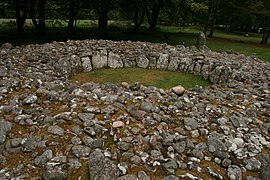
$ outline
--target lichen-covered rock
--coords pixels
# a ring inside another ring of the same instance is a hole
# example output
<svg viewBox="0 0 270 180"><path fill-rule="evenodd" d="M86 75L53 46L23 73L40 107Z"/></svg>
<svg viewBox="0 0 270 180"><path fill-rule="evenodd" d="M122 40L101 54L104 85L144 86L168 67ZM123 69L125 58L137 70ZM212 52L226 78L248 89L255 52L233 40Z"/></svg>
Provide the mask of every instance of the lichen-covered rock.
<svg viewBox="0 0 270 180"><path fill-rule="evenodd" d="M150 177L143 171L139 171L138 174L138 179L141 180L150 180Z"/></svg>
<svg viewBox="0 0 270 180"><path fill-rule="evenodd" d="M117 42L106 40L89 40L73 41L55 42L39 45L28 45L14 48L0 49L0 179L25 179L29 178L58 179L88 179L85 164L88 158L89 178L94 179L118 179L135 178L147 180L155 176L161 179L201 179L201 174L208 178L226 179L240 179L249 175L246 179L268 179L269 173L270 159L265 149L269 149L269 100L270 65L255 58L231 52L214 52L204 47L199 50L195 47L172 46L164 44L125 41ZM185 91L183 95L178 95L170 90L165 90L154 87L146 87L139 82L131 84L126 83L116 84L111 83L101 84L89 82L82 85L69 79L72 74L91 71L103 67L119 68L124 66L177 71L187 71L201 76L215 84L208 87L196 87Z"/></svg>
<svg viewBox="0 0 270 180"><path fill-rule="evenodd" d="M46 164L43 171L43 178L46 180L53 180L57 179L59 180L63 180L67 178L67 157L65 156L56 156L48 162Z"/></svg>
<svg viewBox="0 0 270 180"><path fill-rule="evenodd" d="M235 165L230 165L232 166L229 166L228 170L227 175L230 180L242 180L242 173L241 168Z"/></svg>
<svg viewBox="0 0 270 180"><path fill-rule="evenodd" d="M48 161L52 159L53 158L53 154L52 150L48 150L44 151L42 155L36 157L34 161L36 163L34 164L40 166L44 167Z"/></svg>
<svg viewBox="0 0 270 180"><path fill-rule="evenodd" d="M137 61L137 66L143 68L147 68L149 64L149 61L146 56L139 56L138 58L137 56L136 63Z"/></svg>
<svg viewBox="0 0 270 180"><path fill-rule="evenodd" d="M4 121L0 121L0 145L4 143L6 139L7 135L7 133L11 130L12 126L12 123Z"/></svg>
<svg viewBox="0 0 270 180"><path fill-rule="evenodd" d="M115 180L137 180L138 178L134 175L125 175L123 176L119 177Z"/></svg>
<svg viewBox="0 0 270 180"><path fill-rule="evenodd" d="M106 49L101 49L95 52L97 53L93 54L92 59L93 70L94 69L99 69L97 68L107 67L108 65L108 60L107 55L108 53Z"/></svg>
<svg viewBox="0 0 270 180"><path fill-rule="evenodd" d="M90 179L96 180L101 179L107 180L112 179L116 179L119 175L119 171L116 165L103 154L100 150L97 150L90 154L88 163Z"/></svg>
<svg viewBox="0 0 270 180"><path fill-rule="evenodd" d="M0 70L0 77L4 77L7 76L8 70L6 67L2 67L1 65Z"/></svg>
<svg viewBox="0 0 270 180"><path fill-rule="evenodd" d="M177 71L179 66L180 61L178 57L170 57L170 61L168 65L167 70L172 71Z"/></svg>
<svg viewBox="0 0 270 180"><path fill-rule="evenodd" d="M80 145L76 145L72 148L72 152L76 157L80 157L79 158L88 156L90 153L90 148L86 146Z"/></svg>
<svg viewBox="0 0 270 180"><path fill-rule="evenodd" d="M60 127L56 125L54 126L52 126L48 127L48 132L56 135L63 136L64 134L64 129L63 129Z"/></svg>
<svg viewBox="0 0 270 180"><path fill-rule="evenodd" d="M91 63L91 59L88 57L83 57L81 58L82 66L83 70L87 72L93 71L92 70L93 68Z"/></svg>
<svg viewBox="0 0 270 180"><path fill-rule="evenodd" d="M123 67L123 62L118 54L113 54L115 53L110 52L108 56L108 67L113 68L119 68Z"/></svg>
<svg viewBox="0 0 270 180"><path fill-rule="evenodd" d="M184 125L187 130L193 130L198 128L199 126L198 121L197 123L196 119L192 118L185 118L184 121Z"/></svg>
<svg viewBox="0 0 270 180"><path fill-rule="evenodd" d="M255 158L252 158L244 160L245 165L246 169L252 171L259 170L261 168L261 164L260 161Z"/></svg>
<svg viewBox="0 0 270 180"><path fill-rule="evenodd" d="M157 63L156 67L157 69L161 69L165 70L167 68L169 61L169 55L167 54L161 54L159 57L158 61L157 59Z"/></svg>

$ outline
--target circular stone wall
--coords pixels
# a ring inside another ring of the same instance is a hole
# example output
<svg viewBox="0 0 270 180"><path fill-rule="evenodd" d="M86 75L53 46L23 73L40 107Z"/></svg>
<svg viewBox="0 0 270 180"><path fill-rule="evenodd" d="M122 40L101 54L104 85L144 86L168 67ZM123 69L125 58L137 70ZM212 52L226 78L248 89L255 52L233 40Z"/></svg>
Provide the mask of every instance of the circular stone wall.
<svg viewBox="0 0 270 180"><path fill-rule="evenodd" d="M200 51L193 47L175 46L138 42L117 42L101 40L86 40L82 41L55 42L41 45L30 45L19 47L4 44L0 50L0 179L22 178L67 179L143 179L216 179L237 179L256 178L267 179L269 174L270 160L269 154L270 108L270 65L255 58L233 53L216 53L206 48ZM83 71L90 71L102 67L116 68L136 66L143 68L191 72L210 80L214 84L206 88L195 88L185 92L182 96L178 96L171 91L167 91L153 87L146 87L139 84L100 84L90 83L79 85L69 80L70 75Z"/></svg>

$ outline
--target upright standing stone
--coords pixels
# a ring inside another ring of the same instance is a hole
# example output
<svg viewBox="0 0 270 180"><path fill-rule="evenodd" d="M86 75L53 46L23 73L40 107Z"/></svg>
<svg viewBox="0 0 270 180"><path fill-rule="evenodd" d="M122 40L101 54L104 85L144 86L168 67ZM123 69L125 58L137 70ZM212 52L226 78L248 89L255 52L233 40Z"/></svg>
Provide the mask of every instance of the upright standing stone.
<svg viewBox="0 0 270 180"><path fill-rule="evenodd" d="M120 57L121 56L112 52L109 52L108 59L108 67L112 68L116 69L114 68L119 68L123 67L123 62Z"/></svg>
<svg viewBox="0 0 270 180"><path fill-rule="evenodd" d="M107 56L108 53L106 49L100 49L96 51L93 55L92 59L93 69L98 69L103 67L107 67L108 63Z"/></svg>
<svg viewBox="0 0 270 180"><path fill-rule="evenodd" d="M206 37L204 33L202 32L200 32L198 36L197 41L196 47L200 49L204 47L203 46L207 45L206 44Z"/></svg>
<svg viewBox="0 0 270 180"><path fill-rule="evenodd" d="M89 72L92 71L92 67L91 60L89 57L82 57L81 60L83 69L85 72Z"/></svg>
<svg viewBox="0 0 270 180"><path fill-rule="evenodd" d="M161 69L165 70L168 66L169 60L169 55L167 54L160 54L159 59L157 61L157 67L155 68L160 69Z"/></svg>
<svg viewBox="0 0 270 180"><path fill-rule="evenodd" d="M148 58L144 55L142 55L136 58L137 66L143 68L147 68L149 66L149 62Z"/></svg>

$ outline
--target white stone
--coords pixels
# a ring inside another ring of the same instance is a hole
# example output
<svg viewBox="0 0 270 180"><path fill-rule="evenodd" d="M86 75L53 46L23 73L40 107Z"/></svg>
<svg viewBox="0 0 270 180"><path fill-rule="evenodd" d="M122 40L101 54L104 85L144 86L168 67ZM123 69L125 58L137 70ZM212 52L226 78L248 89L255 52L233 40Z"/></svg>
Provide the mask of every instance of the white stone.
<svg viewBox="0 0 270 180"><path fill-rule="evenodd" d="M185 99L183 99L185 103L190 103L190 102L189 98L185 97L183 98Z"/></svg>
<svg viewBox="0 0 270 180"><path fill-rule="evenodd" d="M154 161L153 164L153 166L159 166L161 163L157 161Z"/></svg>
<svg viewBox="0 0 270 180"><path fill-rule="evenodd" d="M124 126L124 123L121 121L115 121L114 123L113 121L112 127L115 128L119 128Z"/></svg>
<svg viewBox="0 0 270 180"><path fill-rule="evenodd" d="M116 165L118 166L118 169L123 173L121 174L126 174L127 173L127 169L123 166L120 164Z"/></svg>
<svg viewBox="0 0 270 180"><path fill-rule="evenodd" d="M228 149L229 152L233 152L237 150L237 145L234 143L232 143L230 147Z"/></svg>
<svg viewBox="0 0 270 180"><path fill-rule="evenodd" d="M35 95L30 95L32 96L29 96L23 100L23 103L26 104L31 104L35 103L38 99L39 98Z"/></svg>
<svg viewBox="0 0 270 180"><path fill-rule="evenodd" d="M196 180L199 179L199 178L189 173L187 173L183 175L178 176L184 179L187 178L188 179L192 179Z"/></svg>
<svg viewBox="0 0 270 180"><path fill-rule="evenodd" d="M238 147L242 147L244 143L244 140L241 138L234 138L233 141L237 146Z"/></svg>
<svg viewBox="0 0 270 180"><path fill-rule="evenodd" d="M173 92L178 95L183 95L185 91L185 88L180 85L178 86L176 86L172 88L172 92Z"/></svg>

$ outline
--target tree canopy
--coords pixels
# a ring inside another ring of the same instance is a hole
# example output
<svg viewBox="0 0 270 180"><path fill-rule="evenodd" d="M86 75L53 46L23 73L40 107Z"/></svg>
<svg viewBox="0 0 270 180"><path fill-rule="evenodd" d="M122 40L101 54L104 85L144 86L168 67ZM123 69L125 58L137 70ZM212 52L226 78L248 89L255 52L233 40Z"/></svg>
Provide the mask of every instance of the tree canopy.
<svg viewBox="0 0 270 180"><path fill-rule="evenodd" d="M15 0L11 1L7 0L0 0L0 18L16 18L17 31L18 35L23 35L23 32L26 19L31 19L37 33L46 34L46 22L53 20L62 20L67 22L67 33L74 33L74 26L77 19L87 19L98 20L98 30L101 34L106 33L109 21L112 17L117 20L121 20L130 21L133 25L135 31L139 31L141 25L146 23L151 31L155 31L158 24L164 24L178 26L183 26L188 24L192 24L204 26L204 32L210 36L214 36L214 31L216 27L223 28L229 31L241 31L245 33L253 31L263 33L262 37L261 44L267 44L270 36L270 0L228 0L224 1L220 0L101 0L93 0L89 1L85 0Z"/></svg>

